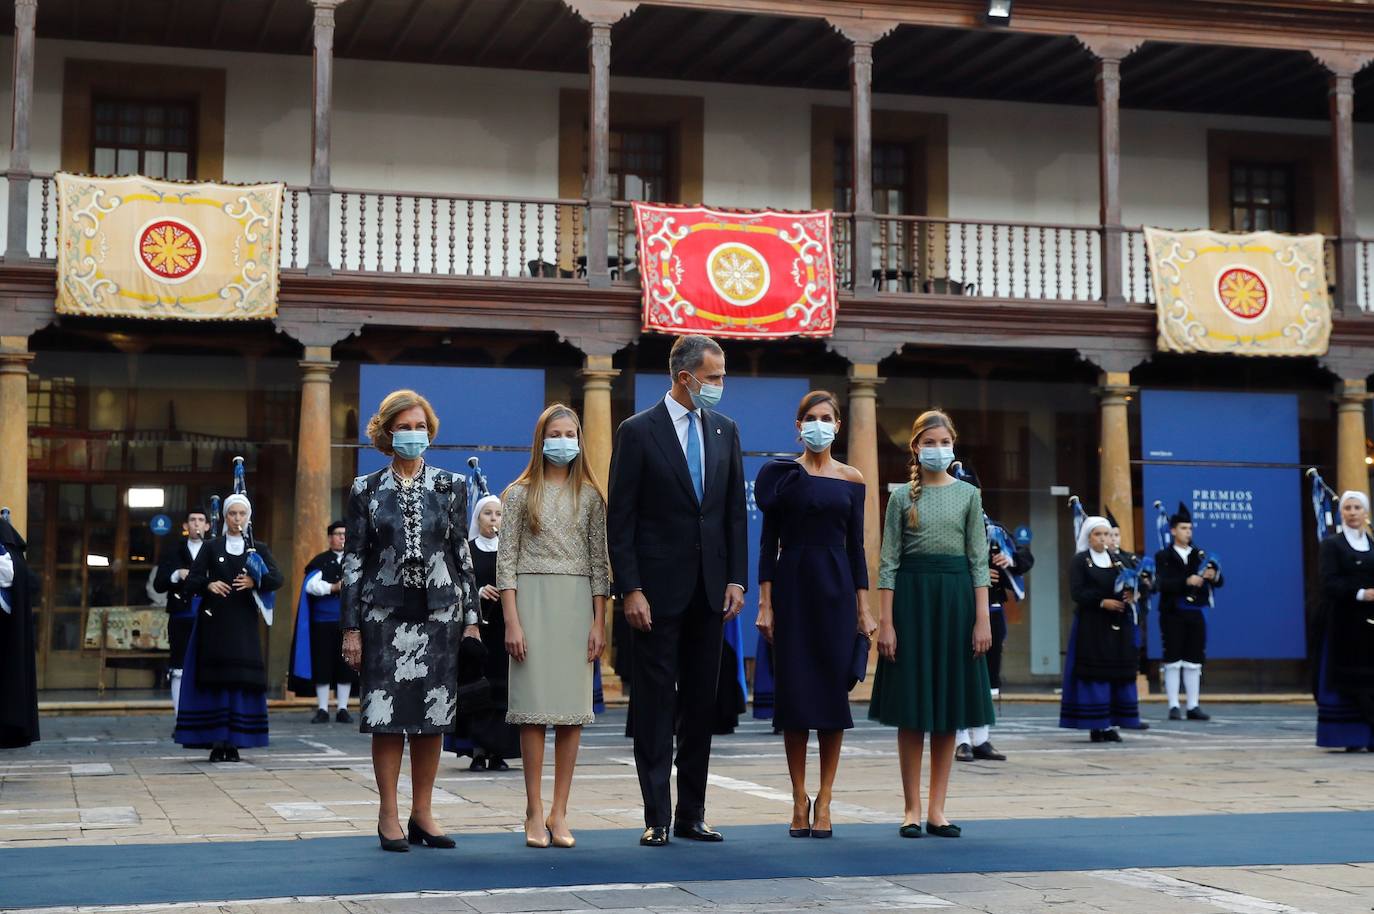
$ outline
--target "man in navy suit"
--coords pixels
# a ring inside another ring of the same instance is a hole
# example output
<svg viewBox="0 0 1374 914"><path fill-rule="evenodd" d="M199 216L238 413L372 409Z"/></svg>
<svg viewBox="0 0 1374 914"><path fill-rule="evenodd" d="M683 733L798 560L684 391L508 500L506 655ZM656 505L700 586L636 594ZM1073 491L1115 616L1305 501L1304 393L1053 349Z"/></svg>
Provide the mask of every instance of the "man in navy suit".
<svg viewBox="0 0 1374 914"><path fill-rule="evenodd" d="M724 624L742 610L748 560L745 485L739 436L735 423L713 409L724 391L725 355L718 343L703 335L680 336L672 348L668 365L673 386L661 402L623 422L618 430L611 465L608 517L608 545L617 593L632 630L631 728L647 826L639 843L655 847L667 845L670 823L674 836L697 841L723 841L705 822L705 794ZM675 729L677 737L678 801L673 808L670 785Z"/></svg>

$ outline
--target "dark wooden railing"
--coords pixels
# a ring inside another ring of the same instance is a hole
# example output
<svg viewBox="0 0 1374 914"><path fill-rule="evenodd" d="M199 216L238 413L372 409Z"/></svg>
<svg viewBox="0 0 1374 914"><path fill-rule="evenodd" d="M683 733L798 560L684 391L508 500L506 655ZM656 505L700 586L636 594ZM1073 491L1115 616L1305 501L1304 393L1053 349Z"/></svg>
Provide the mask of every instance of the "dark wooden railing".
<svg viewBox="0 0 1374 914"><path fill-rule="evenodd" d="M1361 310L1367 312L1374 310L1374 299L1371 292L1371 284L1374 280L1374 239L1362 238L1357 241L1357 301Z"/></svg>
<svg viewBox="0 0 1374 914"><path fill-rule="evenodd" d="M31 173L29 184L27 247L30 258L40 260L55 260L57 248L56 195L56 183L52 173Z"/></svg>

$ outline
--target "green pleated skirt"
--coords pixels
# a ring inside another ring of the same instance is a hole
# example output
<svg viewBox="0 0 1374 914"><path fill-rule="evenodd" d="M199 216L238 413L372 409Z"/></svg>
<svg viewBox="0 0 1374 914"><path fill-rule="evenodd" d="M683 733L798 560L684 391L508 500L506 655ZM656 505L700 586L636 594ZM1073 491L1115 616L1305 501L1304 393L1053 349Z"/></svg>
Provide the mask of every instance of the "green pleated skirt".
<svg viewBox="0 0 1374 914"><path fill-rule="evenodd" d="M986 658L973 655L972 636L975 620L973 588L967 558L962 555L927 555L904 557L893 584L893 619L896 635L896 661L878 660L868 718L890 726L925 732L942 733L994 723L994 716Z"/></svg>

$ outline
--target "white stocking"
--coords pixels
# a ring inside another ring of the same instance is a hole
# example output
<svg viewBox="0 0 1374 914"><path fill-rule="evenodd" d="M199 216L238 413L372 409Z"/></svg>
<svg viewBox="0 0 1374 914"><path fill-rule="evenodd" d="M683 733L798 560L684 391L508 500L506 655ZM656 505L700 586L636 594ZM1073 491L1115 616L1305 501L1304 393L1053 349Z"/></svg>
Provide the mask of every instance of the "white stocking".
<svg viewBox="0 0 1374 914"><path fill-rule="evenodd" d="M170 672L170 691L174 714L174 718L179 713L180 693L183 673L183 669L172 669Z"/></svg>
<svg viewBox="0 0 1374 914"><path fill-rule="evenodd" d="M341 682L336 684L335 688L337 695L338 708L342 710L346 709L351 692L351 683L347 682Z"/></svg>
<svg viewBox="0 0 1374 914"><path fill-rule="evenodd" d="M1185 690L1187 694L1187 710L1193 710L1199 706L1200 696L1200 682L1202 670L1202 664L1185 662L1183 666L1182 676Z"/></svg>
<svg viewBox="0 0 1374 914"><path fill-rule="evenodd" d="M321 685L316 684L317 703L320 710L328 711L330 686L326 684Z"/></svg>
<svg viewBox="0 0 1374 914"><path fill-rule="evenodd" d="M956 733L956 746L965 744L972 745L971 741L970 732L968 729L959 729Z"/></svg>
<svg viewBox="0 0 1374 914"><path fill-rule="evenodd" d="M971 739L971 745L975 747L983 745L989 741L989 726L979 726L972 728L968 732Z"/></svg>
<svg viewBox="0 0 1374 914"><path fill-rule="evenodd" d="M1179 707L1180 679L1183 664L1180 660L1172 663L1165 664L1163 668L1165 688L1168 704L1171 709Z"/></svg>

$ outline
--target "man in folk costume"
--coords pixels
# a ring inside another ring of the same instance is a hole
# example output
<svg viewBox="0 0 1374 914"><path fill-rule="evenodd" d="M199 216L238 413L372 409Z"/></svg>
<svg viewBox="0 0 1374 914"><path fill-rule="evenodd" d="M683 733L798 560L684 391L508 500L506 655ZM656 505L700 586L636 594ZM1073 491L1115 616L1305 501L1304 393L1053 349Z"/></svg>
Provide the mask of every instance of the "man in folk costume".
<svg viewBox="0 0 1374 914"><path fill-rule="evenodd" d="M1160 596L1159 609L1163 648L1163 673L1170 720L1182 720L1185 716L1179 705L1180 681L1187 693L1187 719L1201 721L1211 719L1199 706L1200 683L1207 638L1205 610L1212 604L1214 590L1224 585L1220 570L1204 551L1193 544L1192 518L1187 506L1180 502L1177 512L1169 519L1172 544L1156 554L1156 587Z"/></svg>
<svg viewBox="0 0 1374 914"><path fill-rule="evenodd" d="M26 542L9 522L9 510L0 511L0 749L24 747L39 740L36 663L36 627L33 606L38 597L38 578L30 570L25 560Z"/></svg>
<svg viewBox="0 0 1374 914"><path fill-rule="evenodd" d="M329 693L332 686L337 696L337 723L352 723L352 718L347 708L356 675L342 659L342 633L340 628L341 592L343 577L342 561L345 547L345 522L337 519L328 526L329 549L314 557L306 567L298 603L291 655L290 689L297 694L315 693L318 706L311 723L327 723L329 719Z"/></svg>
<svg viewBox="0 0 1374 914"><path fill-rule="evenodd" d="M195 619L195 611L199 600L188 588L187 583L191 569L203 545L209 529L208 517L202 508L195 507L188 510L184 526L186 537L173 547L164 550L153 580L153 590L167 595L170 689L174 715L178 712L185 657Z"/></svg>

